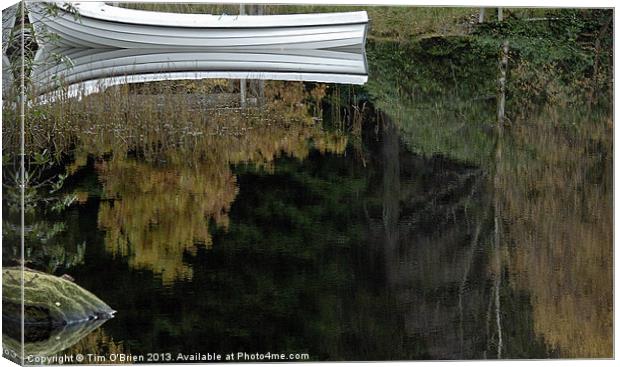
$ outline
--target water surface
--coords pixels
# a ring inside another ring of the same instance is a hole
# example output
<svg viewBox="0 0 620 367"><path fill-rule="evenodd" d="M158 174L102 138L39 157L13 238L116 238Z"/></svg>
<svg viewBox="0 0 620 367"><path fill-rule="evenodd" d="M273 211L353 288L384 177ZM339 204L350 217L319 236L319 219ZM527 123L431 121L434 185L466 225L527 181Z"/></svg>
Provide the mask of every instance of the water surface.
<svg viewBox="0 0 620 367"><path fill-rule="evenodd" d="M58 191L42 185L32 193L32 208L27 213L27 265L59 275L66 273L118 311L116 317L64 352L69 353L130 353L136 355L151 353L280 353L307 354L310 360L379 360L586 357L612 356L612 150L610 106L589 107L586 100L567 101L561 95L552 103L514 97L507 106L512 120L499 130L497 110L497 53L483 53L466 43L432 39L418 47L387 41L368 41L369 81L364 86L274 81L244 81L251 103L242 106L237 100L243 83L224 79L118 86L65 105L57 104L29 112L36 129L28 136L31 149L45 145L58 152L58 163L43 166L41 177L67 174ZM8 266L20 242L10 226L3 234L3 259ZM17 220L8 199L2 204L6 223ZM194 96L228 96L208 103ZM14 136L7 130L3 135L6 142ZM68 199L54 210L52 203Z"/></svg>

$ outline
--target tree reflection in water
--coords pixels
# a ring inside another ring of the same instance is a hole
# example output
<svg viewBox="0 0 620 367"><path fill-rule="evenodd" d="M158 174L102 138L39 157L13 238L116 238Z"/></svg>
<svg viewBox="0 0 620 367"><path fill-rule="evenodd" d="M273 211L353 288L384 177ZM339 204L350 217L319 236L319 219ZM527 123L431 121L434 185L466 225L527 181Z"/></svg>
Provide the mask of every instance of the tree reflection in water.
<svg viewBox="0 0 620 367"><path fill-rule="evenodd" d="M166 285L177 279L192 279L192 270L183 260L183 255L195 253L196 245L212 246L210 224L225 229L228 225L228 213L238 191L235 177L230 169L231 165L246 164L271 170L275 159L282 155L304 160L313 146L327 153L342 153L347 143L346 136L337 131L326 131L312 114L325 93L325 86L320 86L307 90L302 83L271 82L266 84L261 105L250 108L242 108L231 105L176 113L183 106L169 104L171 99L183 104L182 94L167 100L163 105L117 106L111 115L108 108L86 110L82 118L89 122L89 128L77 131L78 149L82 155L98 155L96 167L103 189L102 198L106 200L100 207L98 221L100 228L106 231L106 247L112 254L128 259L132 267L150 269L160 274ZM104 105L96 99L106 98L108 107L111 93L93 96L81 102L85 105ZM212 89L231 88L219 80L206 85ZM127 92L127 97L136 99L139 94ZM107 152L112 152L110 157L103 158ZM151 95L141 95L145 100Z"/></svg>
<svg viewBox="0 0 620 367"><path fill-rule="evenodd" d="M67 193L77 195L71 211L58 215L66 220L72 243L88 238L84 261L68 267L92 290L120 312L102 328L116 341L132 341L131 351L225 352L273 350L310 353L314 359L344 360L587 357L612 355L611 127L606 112L561 103L569 98L558 93L551 102L542 103L516 93L507 100L507 112L514 119L501 138L496 135L495 79L498 49L473 49L469 40L423 39L416 47L387 42L369 43L370 70L382 70L363 88L282 82L248 83L251 93L243 109L238 99L240 83L221 80L117 87L74 103L49 105L45 111L32 111L27 142L32 151L51 145L67 154L61 163L69 174ZM512 76L527 82L532 75L526 64L512 68ZM113 287L99 281L105 270Z"/></svg>

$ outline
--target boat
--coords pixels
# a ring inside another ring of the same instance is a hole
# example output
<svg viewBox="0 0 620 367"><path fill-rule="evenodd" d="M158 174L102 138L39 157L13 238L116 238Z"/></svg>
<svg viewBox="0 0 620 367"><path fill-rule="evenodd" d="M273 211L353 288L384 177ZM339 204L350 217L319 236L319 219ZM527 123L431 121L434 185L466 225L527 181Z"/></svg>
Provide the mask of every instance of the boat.
<svg viewBox="0 0 620 367"><path fill-rule="evenodd" d="M114 85L151 82L167 80L228 79L302 81L347 84L365 84L368 78L365 52L347 52L339 50L236 50L204 51L181 49L108 49L44 48L37 51L34 62L35 67L30 75L40 102L51 102L61 95L70 98L80 98L90 94L100 92ZM71 62L57 62L63 59Z"/></svg>
<svg viewBox="0 0 620 367"><path fill-rule="evenodd" d="M82 2L72 3L71 8L55 3L28 2L28 14L30 22L34 24L36 34L55 34L59 36L58 45L63 47L100 48L160 48L164 47L213 49L218 48L228 49L235 48L319 49L332 48L364 48L369 16L365 11L306 14L266 15L227 15L170 13L129 9L109 5L103 2ZM50 6L55 7L51 12Z"/></svg>

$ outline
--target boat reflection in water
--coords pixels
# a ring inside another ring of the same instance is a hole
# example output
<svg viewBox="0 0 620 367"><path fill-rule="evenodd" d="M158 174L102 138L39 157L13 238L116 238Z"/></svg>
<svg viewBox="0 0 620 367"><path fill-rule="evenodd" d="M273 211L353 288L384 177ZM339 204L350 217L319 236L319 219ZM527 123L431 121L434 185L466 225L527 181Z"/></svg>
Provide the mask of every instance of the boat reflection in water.
<svg viewBox="0 0 620 367"><path fill-rule="evenodd" d="M69 98L80 98L87 95L103 91L109 87L122 84L141 83L169 80L227 79L256 80L279 80L363 85L368 79L365 53L342 50L295 50L213 51L205 52L174 49L99 49L53 48L44 47L37 52L32 78L40 102L52 102L62 95ZM68 62L58 62L63 59Z"/></svg>

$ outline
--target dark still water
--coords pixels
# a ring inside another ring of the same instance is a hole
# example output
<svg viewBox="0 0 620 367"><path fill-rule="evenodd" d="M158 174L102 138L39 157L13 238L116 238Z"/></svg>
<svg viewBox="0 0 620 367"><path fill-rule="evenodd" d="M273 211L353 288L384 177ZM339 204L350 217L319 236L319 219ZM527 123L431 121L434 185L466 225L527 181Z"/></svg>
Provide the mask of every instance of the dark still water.
<svg viewBox="0 0 620 367"><path fill-rule="evenodd" d="M31 109L29 148L36 153L29 164L42 178L66 175L59 189L40 185L29 198L26 265L55 275L70 274L76 282L117 310L116 316L68 348L63 353L125 354L171 353L173 362L183 362L177 354L281 353L311 360L368 360L611 357L612 346L612 144L610 104L602 98L588 107L588 96L574 97L579 85L557 85L553 99L534 99L521 82L532 77L525 64L516 66L505 111L510 120L498 129L497 48L482 51L463 40L433 39L412 45L370 41L367 46L370 80L363 86L274 81L202 80L119 86L78 99ZM18 239L4 224L4 266L13 264ZM5 223L16 219L9 198L3 204ZM245 84L248 105L236 102ZM40 166L52 149L59 156Z"/></svg>
<svg viewBox="0 0 620 367"><path fill-rule="evenodd" d="M115 200L92 197L69 213L79 221L79 234L88 244L83 263L70 269L72 275L85 287L109 302L119 313L102 328L132 353L161 352L259 352L308 353L314 359L460 358L481 356L485 348L483 329L490 288L484 275L488 262L483 254L475 255L474 235L483 224L467 216L466 205L476 207L484 194L472 193L483 178L480 169L441 158L424 159L407 152L393 127L370 132L364 146L369 159L364 164L350 151L340 155L312 150L304 160L287 157L276 158L271 171L235 165L229 191L236 192L233 202L216 192L197 193L183 187L174 170L146 165L135 171L136 162L123 162L132 168L114 174L113 179L148 181L158 176L167 189L126 186L115 192ZM82 180L105 180L103 191L108 191L109 179L100 177L89 161L82 174ZM213 201L223 219L206 218L197 207L205 208L207 200ZM528 307L525 296L515 307Z"/></svg>

